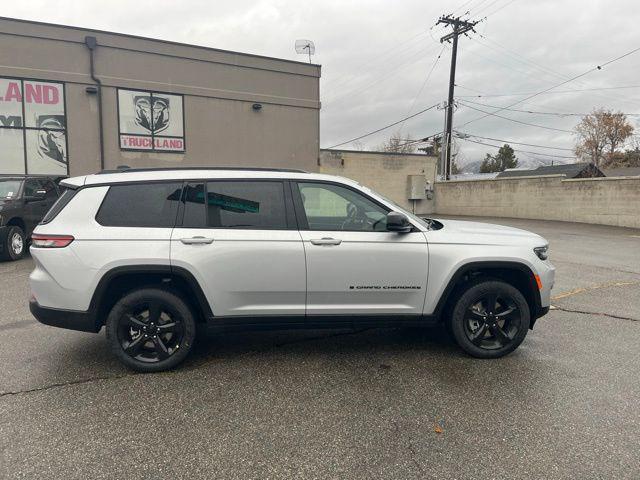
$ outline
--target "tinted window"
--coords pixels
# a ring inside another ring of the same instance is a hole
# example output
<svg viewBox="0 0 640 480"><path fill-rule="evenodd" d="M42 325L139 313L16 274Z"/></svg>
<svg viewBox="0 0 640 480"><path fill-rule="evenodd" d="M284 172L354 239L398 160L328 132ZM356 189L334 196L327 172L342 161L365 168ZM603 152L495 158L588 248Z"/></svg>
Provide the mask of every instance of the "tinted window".
<svg viewBox="0 0 640 480"><path fill-rule="evenodd" d="M363 195L351 189L332 184L312 183L299 183L298 186L310 230L378 231L385 231L387 210Z"/></svg>
<svg viewBox="0 0 640 480"><path fill-rule="evenodd" d="M25 181L24 196L34 196L36 195L36 191L43 188L41 183L39 180L35 179L28 179Z"/></svg>
<svg viewBox="0 0 640 480"><path fill-rule="evenodd" d="M146 183L144 184L120 185L111 186L96 217L97 222L105 226L142 227L174 227L177 209L181 191L181 183Z"/></svg>
<svg viewBox="0 0 640 480"><path fill-rule="evenodd" d="M284 192L284 186L282 182L222 181L207 182L207 226L215 228L244 228L267 229L283 229L287 228Z"/></svg>
<svg viewBox="0 0 640 480"><path fill-rule="evenodd" d="M184 211L182 225L183 227L194 228L201 228L206 226L206 209L204 200L205 196L205 184L201 182L199 183L186 183L183 192L182 201L184 205Z"/></svg>
<svg viewBox="0 0 640 480"><path fill-rule="evenodd" d="M61 195L49 210L40 223L44 224L49 222L55 218L64 208L76 194L76 190L65 189Z"/></svg>
<svg viewBox="0 0 640 480"><path fill-rule="evenodd" d="M55 184L50 180L42 180L42 189L46 191L46 198L50 200L54 200L58 198L58 193Z"/></svg>

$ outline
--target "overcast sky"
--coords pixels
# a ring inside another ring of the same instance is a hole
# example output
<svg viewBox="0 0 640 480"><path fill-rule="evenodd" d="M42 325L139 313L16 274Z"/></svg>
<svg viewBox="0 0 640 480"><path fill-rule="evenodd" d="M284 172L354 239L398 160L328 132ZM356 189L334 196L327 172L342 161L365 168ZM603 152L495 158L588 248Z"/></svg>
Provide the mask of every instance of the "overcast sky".
<svg viewBox="0 0 640 480"><path fill-rule="evenodd" d="M52 1L29 0L3 4L3 16L80 26L291 59L306 60L294 53L294 41L299 38L313 39L317 48L313 61L322 65L321 94L321 147L327 147L370 132L446 99L451 51L440 44L439 37L446 33L441 27L433 27L440 15L450 13L463 14L472 19L484 19L477 27L477 33L461 39L459 46L456 96L540 92L640 46L640 6L637 0L467 0L447 1L399 0L354 1L342 0L257 0L214 0L150 1L100 0ZM560 87L531 99L511 108L542 112L583 113L600 106L640 115L640 51ZM552 130L523 125L491 116L462 127L464 123L485 115L469 107L495 112L493 108L469 103L456 111L454 124L460 131L491 138L566 148L573 148L574 136L561 130L572 130L580 117L536 114L503 110L499 115L559 130ZM443 111L434 109L403 123L402 136L424 137L443 129ZM461 97L460 101L472 101L502 108L526 97L521 96ZM463 161L479 160L495 148L459 141ZM364 147L375 148L399 126L361 140ZM566 155L572 152L517 146L524 150ZM640 116L630 116L631 121L640 129ZM572 92L566 90L604 88L609 89ZM526 160L533 156L519 151L518 156ZM425 85L426 76L435 63L434 71Z"/></svg>

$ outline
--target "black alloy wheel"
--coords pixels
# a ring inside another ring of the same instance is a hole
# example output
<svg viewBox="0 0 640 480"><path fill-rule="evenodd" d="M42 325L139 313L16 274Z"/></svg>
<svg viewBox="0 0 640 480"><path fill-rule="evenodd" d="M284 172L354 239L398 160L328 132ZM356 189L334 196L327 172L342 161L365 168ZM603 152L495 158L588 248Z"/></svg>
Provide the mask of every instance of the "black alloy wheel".
<svg viewBox="0 0 640 480"><path fill-rule="evenodd" d="M466 335L473 344L481 348L490 350L503 348L511 343L519 330L521 319L521 313L514 299L507 295L500 295L494 292L484 294L468 307L466 311L464 325Z"/></svg>
<svg viewBox="0 0 640 480"><path fill-rule="evenodd" d="M530 312L528 303L520 291L512 285L502 281L485 279L470 284L460 297L453 308L448 327L456 342L464 351L473 356L481 358L497 358L505 355L516 349L523 341L528 331L530 323Z"/></svg>
<svg viewBox="0 0 640 480"><path fill-rule="evenodd" d="M196 327L193 315L186 303L174 293L157 289L144 289L130 293L118 301L112 310L107 320L107 337L116 356L129 367L139 371L150 372L166 370L182 362L191 349L195 338Z"/></svg>

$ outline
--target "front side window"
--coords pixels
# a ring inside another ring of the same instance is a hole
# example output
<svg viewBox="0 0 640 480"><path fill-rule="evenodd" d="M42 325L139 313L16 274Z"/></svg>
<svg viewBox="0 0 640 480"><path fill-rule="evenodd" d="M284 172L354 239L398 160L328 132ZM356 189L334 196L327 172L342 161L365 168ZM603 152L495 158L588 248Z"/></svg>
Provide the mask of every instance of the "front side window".
<svg viewBox="0 0 640 480"><path fill-rule="evenodd" d="M110 187L96 217L96 221L104 226L137 227L173 227L175 223L178 204L180 200L182 186L181 182L172 182L170 183L155 183L120 185L114 185Z"/></svg>
<svg viewBox="0 0 640 480"><path fill-rule="evenodd" d="M386 217L388 210L359 193L348 188L333 184L300 182L298 186L308 224L309 230L358 231L386 231Z"/></svg>
<svg viewBox="0 0 640 480"><path fill-rule="evenodd" d="M287 229L284 189L283 183L278 181L210 181L205 184L204 182L190 182L185 185L183 192L182 200L184 207L182 226L189 228Z"/></svg>

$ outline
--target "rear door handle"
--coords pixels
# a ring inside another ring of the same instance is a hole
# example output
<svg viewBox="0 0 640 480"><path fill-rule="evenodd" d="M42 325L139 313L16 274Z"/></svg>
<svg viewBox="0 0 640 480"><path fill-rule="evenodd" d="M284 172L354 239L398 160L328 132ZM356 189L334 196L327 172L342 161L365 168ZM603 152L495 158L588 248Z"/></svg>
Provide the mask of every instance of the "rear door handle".
<svg viewBox="0 0 640 480"><path fill-rule="evenodd" d="M319 239L311 239L310 242L314 245L327 246L336 245L340 245L342 241L341 239L337 239L326 237Z"/></svg>
<svg viewBox="0 0 640 480"><path fill-rule="evenodd" d="M181 238L180 240L183 244L188 245L193 245L210 244L215 240L212 238L208 238L201 236L194 236L196 237L185 238Z"/></svg>

